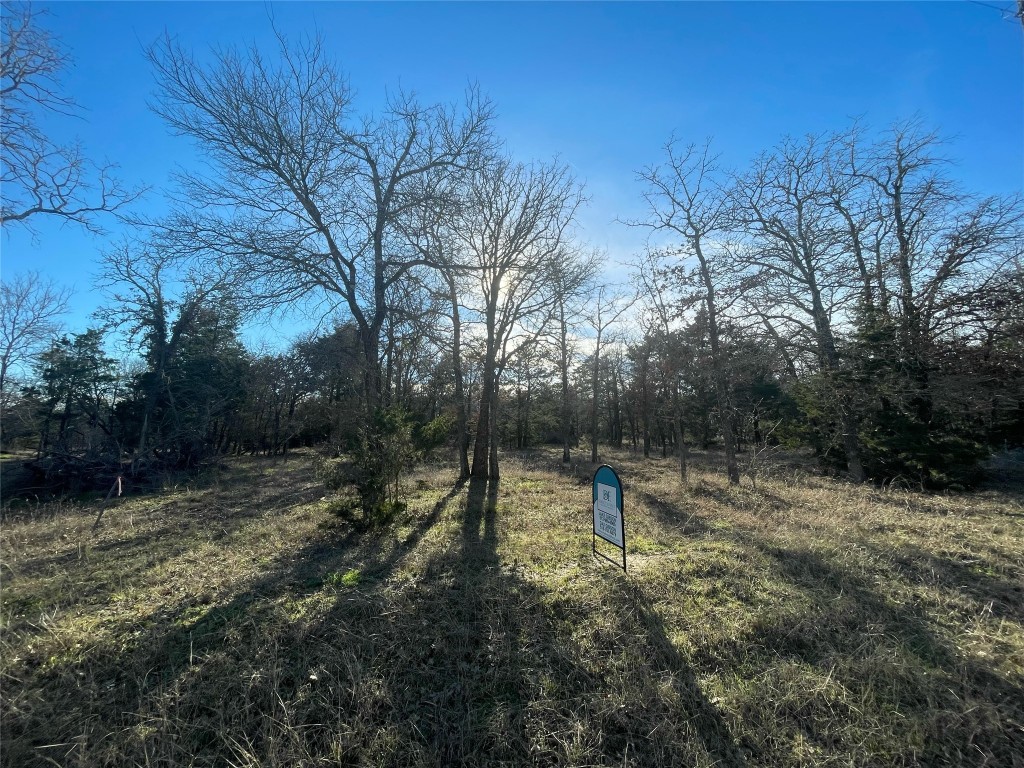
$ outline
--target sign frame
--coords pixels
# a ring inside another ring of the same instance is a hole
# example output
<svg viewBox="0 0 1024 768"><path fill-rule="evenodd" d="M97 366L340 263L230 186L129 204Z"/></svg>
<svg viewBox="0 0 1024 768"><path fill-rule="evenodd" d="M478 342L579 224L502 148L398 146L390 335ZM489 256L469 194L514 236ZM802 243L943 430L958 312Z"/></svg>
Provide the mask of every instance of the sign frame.
<svg viewBox="0 0 1024 768"><path fill-rule="evenodd" d="M624 509L624 497L621 480L616 472L610 465L602 464L595 470L592 483L592 552L595 557L600 557L622 568L626 573L626 539ZM605 487L609 486L616 491L615 504L621 526L621 544L599 533L597 529L598 484ZM597 549L595 541L598 537L622 551L622 558L621 563L609 557Z"/></svg>

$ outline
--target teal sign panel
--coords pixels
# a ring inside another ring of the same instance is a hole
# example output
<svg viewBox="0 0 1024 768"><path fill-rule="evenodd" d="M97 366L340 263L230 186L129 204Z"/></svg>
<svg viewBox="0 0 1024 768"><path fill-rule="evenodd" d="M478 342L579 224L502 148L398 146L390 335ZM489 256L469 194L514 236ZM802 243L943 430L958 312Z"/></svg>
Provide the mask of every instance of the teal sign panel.
<svg viewBox="0 0 1024 768"><path fill-rule="evenodd" d="M595 472L592 485L593 505L593 528L592 549L594 554L615 562L597 550L596 541L598 537L622 550L622 569L626 571L625 538L623 507L623 494L621 482L613 468L607 465L601 465Z"/></svg>

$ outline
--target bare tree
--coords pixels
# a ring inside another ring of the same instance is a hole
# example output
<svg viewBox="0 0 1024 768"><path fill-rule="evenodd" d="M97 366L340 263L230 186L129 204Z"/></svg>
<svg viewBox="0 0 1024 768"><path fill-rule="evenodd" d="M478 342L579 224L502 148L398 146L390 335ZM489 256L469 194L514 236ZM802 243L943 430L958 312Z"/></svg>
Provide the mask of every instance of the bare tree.
<svg viewBox="0 0 1024 768"><path fill-rule="evenodd" d="M358 329L366 365L365 404L370 412L381 402L380 340L395 287L418 268L436 266L410 241L410 222L420 221L422 209L441 206L454 191L461 173L478 165L481 153L490 146L491 106L472 88L461 106L421 106L413 96L398 94L381 116L360 118L353 114L349 87L335 65L326 58L318 38L293 46L280 37L280 65L270 64L257 49L218 51L211 66L202 66L169 39L154 46L149 53L161 90L155 109L180 134L192 137L213 162L217 172L213 176L186 175L182 180L190 203L170 226L180 249L200 248L230 261L243 271L264 300L284 303L318 294L327 298L329 312L340 302Z"/></svg>
<svg viewBox="0 0 1024 768"><path fill-rule="evenodd" d="M651 319L641 324L645 327L644 335L648 344L654 338L659 336L668 344L672 334L674 321L678 319L678 309L694 302L678 296L675 303L669 293L665 270L661 263L665 257L663 253L648 251L633 267L638 297L642 299ZM681 381L684 361L673 355L663 355L664 374L670 389L671 412L670 416L674 439L678 452L680 480L685 485L688 481L689 448L686 440L681 392Z"/></svg>
<svg viewBox="0 0 1024 768"><path fill-rule="evenodd" d="M0 391L6 402L12 369L29 362L40 352L44 350L60 330L59 318L66 312L72 290L58 286L54 281L43 277L39 272L27 272L0 284Z"/></svg>
<svg viewBox="0 0 1024 768"><path fill-rule="evenodd" d="M598 462L598 418L599 374L602 345L610 342L609 331L619 321L622 316L636 301L636 297L630 297L621 292L615 291L606 285L601 285L594 296L587 315L587 323L594 334L593 364L591 374L591 397L590 422L591 444L591 463Z"/></svg>
<svg viewBox="0 0 1024 768"><path fill-rule="evenodd" d="M468 451L470 442L469 423L469 403L465 391L465 379L463 370L460 305L455 272L449 270L442 273L448 290L449 305L451 310L452 336L452 360L454 384L454 395L457 411L457 449L460 466L460 480L466 480L470 474Z"/></svg>
<svg viewBox="0 0 1024 768"><path fill-rule="evenodd" d="M574 331L583 324L586 300L591 291L592 283L598 268L597 253L584 256L566 252L564 257L555 261L552 273L553 298L555 315L554 342L560 381L560 401L559 424L563 449L563 463L569 463L571 459L570 433L571 429L571 411L569 375L575 353L576 341Z"/></svg>
<svg viewBox="0 0 1024 768"><path fill-rule="evenodd" d="M138 197L142 189L127 190L112 174L115 165L97 165L86 158L80 144L58 145L47 137L38 124L39 114L79 115L79 108L71 98L61 92L60 75L70 62L70 55L39 22L45 12L34 11L29 3L4 3L0 49L0 156L2 160L0 225L22 224L30 227L31 220L40 215L51 215L75 222L94 232L102 231L96 221L96 214L115 211Z"/></svg>
<svg viewBox="0 0 1024 768"><path fill-rule="evenodd" d="M827 140L812 135L801 141L786 139L773 151L760 156L748 173L736 179L734 192L736 223L753 237L740 256L749 276L746 285L749 301L765 319L794 329L794 335L814 355L818 369L834 376L841 367L834 322L856 299L858 270L850 269L845 228L836 218L827 162ZM839 388L833 393L850 477L857 483L865 479L856 416L845 394Z"/></svg>
<svg viewBox="0 0 1024 768"><path fill-rule="evenodd" d="M903 365L914 384L913 405L922 424L932 422L932 400L929 392L930 354L939 335L955 333L963 318L963 310L988 292L992 282L1019 253L1024 219L1024 201L1019 195L1007 198L991 196L979 200L964 193L942 172L947 162L939 152L942 142L936 133L924 130L918 120L894 124L880 141L860 153L851 148L845 174L866 186L860 193L873 218L881 224L877 247L879 254L878 281L881 299L877 310L897 323Z"/></svg>
<svg viewBox="0 0 1024 768"><path fill-rule="evenodd" d="M476 272L478 295L486 339L478 425L471 472L474 477L499 477L496 422L499 384L502 371L519 349L541 337L554 308L551 296L553 267L564 254L569 227L583 198L581 189L566 167L556 163L528 166L500 157L473 176L466 206L455 229Z"/></svg>
<svg viewBox="0 0 1024 768"><path fill-rule="evenodd" d="M459 193L447 199L444 205L421 210L421 219L411 227L409 233L410 241L416 244L422 258L433 266L432 275L425 280L426 289L443 298L447 308L446 317L451 324L450 347L454 390L453 395L456 406L457 452L460 465L460 482L471 476L468 451L471 440L469 429L470 402L467 395L463 356L463 296L471 291L475 267L455 231L467 194L465 189L460 189Z"/></svg>
<svg viewBox="0 0 1024 768"><path fill-rule="evenodd" d="M682 147L674 140L666 145L667 162L661 166L648 167L637 175L649 186L644 194L650 213L648 220L639 223L657 233L667 233L681 240L677 254L684 259L695 258L697 262L697 275L703 288L701 298L707 311L709 335L718 396L727 472L730 484L738 484L740 478L736 455L736 427L732 409L726 357L721 345L719 309L722 276L726 254L715 243L716 238L724 238L728 227L728 209L727 198L718 182L719 168L708 143L701 147L690 145ZM686 272L677 270L679 276Z"/></svg>

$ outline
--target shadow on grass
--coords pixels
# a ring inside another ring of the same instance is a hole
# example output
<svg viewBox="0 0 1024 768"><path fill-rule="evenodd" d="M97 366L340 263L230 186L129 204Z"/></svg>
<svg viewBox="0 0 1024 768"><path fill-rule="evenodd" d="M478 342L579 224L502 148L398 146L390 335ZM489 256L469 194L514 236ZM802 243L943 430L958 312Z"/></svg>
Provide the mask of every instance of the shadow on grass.
<svg viewBox="0 0 1024 768"><path fill-rule="evenodd" d="M756 619L729 640L698 648L692 660L697 669L730 669L750 678L737 688L744 696L733 708L745 722L744 734L756 735L760 741L743 745L764 764L789 764L807 745L815 755L846 755L854 764L961 765L1024 765L1019 723L1024 722L1023 678L993 650L1000 647L983 639L1003 620L1024 625L1022 588L1012 580L981 571L975 557L963 561L940 557L918 547L902 546L895 554L867 546L877 560L892 561L892 568L878 569L852 554L781 545L765 529L712 528L706 520L636 487L631 491L663 526L695 538L708 536L733 543L750 555L733 576L717 574L715 584L728 590L727 598L749 604ZM953 616L943 597L921 597L915 587L926 584L941 593L966 595L978 605L976 615ZM771 606L745 586L771 583L792 597ZM974 642L959 633L989 616L995 618L976 630L986 651L974 651ZM713 499L726 508L735 502L726 489L713 489ZM769 509L783 501L769 498Z"/></svg>
<svg viewBox="0 0 1024 768"><path fill-rule="evenodd" d="M340 753L355 763L371 758L376 765L558 765L603 764L646 766L705 765L743 765L720 716L702 693L690 668L673 649L664 627L642 593L617 576L608 577L607 627L586 631L593 607L568 597L555 597L499 558L499 492L495 482L471 481L467 489L457 545L437 550L423 566L423 578L396 596L376 590L348 600L339 599L314 635L322 636L328 627L352 627L349 669L360 669L353 687L338 670L332 688L354 690L340 705L350 719L346 738L337 742ZM302 720L318 722L328 714L320 710ZM673 694L664 693L669 679ZM320 666L332 665L326 656Z"/></svg>
<svg viewBox="0 0 1024 768"><path fill-rule="evenodd" d="M611 608L626 616L632 615L628 623L644 630L635 635L641 657L646 659L648 664L661 671L662 681L669 680L688 724L690 735L698 741L713 765L731 767L745 766L746 762L721 714L702 691L690 661L683 656L669 638L668 630L663 620L641 588L626 577L620 581L620 589L612 591ZM666 764L678 764L669 759Z"/></svg>
<svg viewBox="0 0 1024 768"><path fill-rule="evenodd" d="M322 487L313 483L308 466L297 475L302 487L295 488L296 476L283 483L277 478L260 472L273 459L249 460L247 470L220 473L205 486L197 484L192 493L154 494L148 497L132 497L136 503L141 500L151 503L145 510L125 505L108 508L98 530L94 533L90 528L96 509L75 510L81 532L77 548L75 539L69 539L57 553L17 563L15 579L53 576L75 583L80 578L86 581L76 586L79 605L102 604L126 585L134 584L140 577L202 544L224 544L251 522L272 515L285 515L295 507L312 503L323 495ZM138 533L125 537L126 527L117 517L129 515L137 520Z"/></svg>
<svg viewBox="0 0 1024 768"><path fill-rule="evenodd" d="M361 567L382 580L428 531L460 489L456 485L414 527L404 543L385 552L373 544L380 534L349 527L341 538L325 542L321 535L296 552L283 552L266 572L223 603L206 604L187 599L159 610L145 618L131 617L104 624L118 646L99 644L69 650L66 658L27 659L25 666L34 679L34 689L5 702L3 766L47 765L73 760L85 765L103 765L99 749L117 733L123 741L111 762L147 762L156 755L168 760L180 759L181 752L213 750L197 764L224 765L223 749L238 757L235 736L219 729L220 721L210 713L230 702L233 680L218 677L241 668L254 674L253 682L261 681L268 651L288 650L291 657L302 658L302 650L287 616L287 604L323 587L327 575ZM129 549L119 564L125 579L178 553L154 559L143 551L147 536L119 541ZM240 515L213 537L217 539L229 536L249 519L267 513L264 509ZM267 503L301 503L308 495L286 491L261 497ZM105 583L81 593L80 606L112 586ZM167 532L160 546L174 548L174 534ZM266 711L248 713L273 719L273 701ZM329 520L320 528L337 529L337 521ZM18 687L16 676L9 679L8 691ZM31 704L38 695L50 706ZM287 681L274 678L275 687Z"/></svg>
<svg viewBox="0 0 1024 768"><path fill-rule="evenodd" d="M912 583L923 584L939 584L944 589L957 591L977 602L980 610L989 612L998 618L1010 620L1024 626L1024 584L1019 580L1004 578L984 572L977 566L980 561L977 557L962 560L951 557L940 557L919 547L902 543L895 551L874 547L874 551L880 557L891 561L896 572Z"/></svg>
<svg viewBox="0 0 1024 768"><path fill-rule="evenodd" d="M1020 759L1019 724L1024 718L1020 682L996 673L992 666L959 650L950 635L937 624L934 616L911 596L880 588L876 580L809 549L776 546L753 535L735 534L738 541L768 557L772 574L799 589L802 599L762 617L728 644L704 651L696 661L701 666L721 665L790 670L752 686L751 694L775 702L775 727L779 734L800 733L802 740L823 751L844 753L885 764L960 765L1018 765ZM786 761L792 746L780 743L760 746L758 750L769 763ZM863 733L869 728L885 734L875 752L864 752ZM827 692L832 682L840 684L841 695ZM884 744L889 754L877 751Z"/></svg>
<svg viewBox="0 0 1024 768"><path fill-rule="evenodd" d="M664 624L643 591L609 568L595 571L607 597L596 605L584 594L554 594L499 557L501 510L497 483L476 481L450 489L399 545L382 552L373 532L348 531L338 542L317 541L296 552L283 554L267 573L225 603L207 607L181 604L152 617L148 629L121 626L116 646L90 648L49 665L37 678L43 699L61 706L35 708L18 699L6 719L7 765L47 764L43 756L61 763L108 764L190 762L195 765L332 763L386 766L435 765L744 765L720 714L702 692L692 669L671 643ZM358 583L335 589L318 588L325 575L348 569L361 573ZM425 539L447 510L458 524L440 538ZM399 565L415 552L419 557L398 574Z"/></svg>
<svg viewBox="0 0 1024 768"><path fill-rule="evenodd" d="M653 515L654 519L666 528L673 531L686 536L697 536L706 535L715 531L714 527L702 516L695 513L682 510L676 505L641 488L627 486L630 495L642 502Z"/></svg>

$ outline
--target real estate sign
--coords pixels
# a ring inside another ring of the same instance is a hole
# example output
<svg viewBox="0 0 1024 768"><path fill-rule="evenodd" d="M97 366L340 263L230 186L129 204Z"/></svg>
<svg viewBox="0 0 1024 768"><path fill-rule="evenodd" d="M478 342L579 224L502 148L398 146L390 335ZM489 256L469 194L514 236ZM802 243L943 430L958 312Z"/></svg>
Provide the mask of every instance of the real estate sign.
<svg viewBox="0 0 1024 768"><path fill-rule="evenodd" d="M593 478L593 533L592 546L594 554L610 559L597 549L595 538L599 537L622 550L622 559L621 566L626 570L624 520L623 515L623 495L621 483L616 472L609 465L602 465L596 471Z"/></svg>

